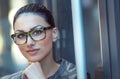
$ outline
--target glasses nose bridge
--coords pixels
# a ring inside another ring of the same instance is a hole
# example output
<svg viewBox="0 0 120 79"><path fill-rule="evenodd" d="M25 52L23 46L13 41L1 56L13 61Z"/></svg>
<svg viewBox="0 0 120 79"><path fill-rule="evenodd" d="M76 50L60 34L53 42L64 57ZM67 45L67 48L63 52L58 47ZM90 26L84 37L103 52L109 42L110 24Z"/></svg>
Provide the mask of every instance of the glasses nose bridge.
<svg viewBox="0 0 120 79"><path fill-rule="evenodd" d="M26 43L29 44L33 43L34 40L31 35L30 31L26 33L26 37L27 35L26 39Z"/></svg>
<svg viewBox="0 0 120 79"><path fill-rule="evenodd" d="M30 31L26 33L27 37L31 37L30 32Z"/></svg>
<svg viewBox="0 0 120 79"><path fill-rule="evenodd" d="M26 41L28 41L28 37L32 38L30 39L33 40L32 36L31 35L30 31L26 33L27 38L26 36Z"/></svg>

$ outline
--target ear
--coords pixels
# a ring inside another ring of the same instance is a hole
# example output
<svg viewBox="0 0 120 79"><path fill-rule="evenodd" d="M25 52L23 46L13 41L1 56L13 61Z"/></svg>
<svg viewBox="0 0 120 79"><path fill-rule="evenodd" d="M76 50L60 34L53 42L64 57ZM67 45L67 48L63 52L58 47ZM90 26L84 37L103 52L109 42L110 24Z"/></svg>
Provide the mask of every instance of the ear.
<svg viewBox="0 0 120 79"><path fill-rule="evenodd" d="M56 27L55 26L52 30L52 37L54 43L58 38L58 28Z"/></svg>

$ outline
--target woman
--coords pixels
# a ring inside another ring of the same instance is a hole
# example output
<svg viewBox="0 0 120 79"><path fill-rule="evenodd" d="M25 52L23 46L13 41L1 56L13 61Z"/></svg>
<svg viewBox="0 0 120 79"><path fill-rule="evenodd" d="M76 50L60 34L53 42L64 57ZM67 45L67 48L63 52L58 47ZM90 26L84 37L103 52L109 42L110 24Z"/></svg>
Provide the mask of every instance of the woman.
<svg viewBox="0 0 120 79"><path fill-rule="evenodd" d="M63 59L62 58L61 63L56 63L54 59L52 54L53 54L52 50L53 42L55 42L57 40L58 30L55 26L53 17L50 11L45 7L43 5L32 3L33 4L29 4L19 9L15 15L14 18L13 24L14 32L11 36L14 41L18 46L21 52L27 59L29 63L28 67L24 70L7 76L2 77L2 79L76 79L76 69L74 65Z"/></svg>

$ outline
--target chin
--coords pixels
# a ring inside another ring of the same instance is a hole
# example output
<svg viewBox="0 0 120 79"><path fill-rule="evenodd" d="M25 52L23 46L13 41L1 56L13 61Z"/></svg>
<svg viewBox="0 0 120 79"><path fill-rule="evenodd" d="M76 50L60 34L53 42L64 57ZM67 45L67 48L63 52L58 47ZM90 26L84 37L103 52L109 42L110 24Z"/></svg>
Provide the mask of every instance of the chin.
<svg viewBox="0 0 120 79"><path fill-rule="evenodd" d="M32 59L28 59L28 61L33 62L39 62L43 60L39 58L30 58Z"/></svg>

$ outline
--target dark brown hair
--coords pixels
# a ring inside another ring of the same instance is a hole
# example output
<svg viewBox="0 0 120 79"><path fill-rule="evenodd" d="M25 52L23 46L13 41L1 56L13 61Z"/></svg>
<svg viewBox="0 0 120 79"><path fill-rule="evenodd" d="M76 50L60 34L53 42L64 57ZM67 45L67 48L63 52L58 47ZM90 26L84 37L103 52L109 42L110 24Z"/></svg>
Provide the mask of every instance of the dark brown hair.
<svg viewBox="0 0 120 79"><path fill-rule="evenodd" d="M51 27L55 27L54 19L52 14L44 5L35 3L31 3L31 4L26 5L20 8L17 12L14 17L13 24L13 28L16 20L21 14L26 13L33 13L38 15L42 17L49 23Z"/></svg>

